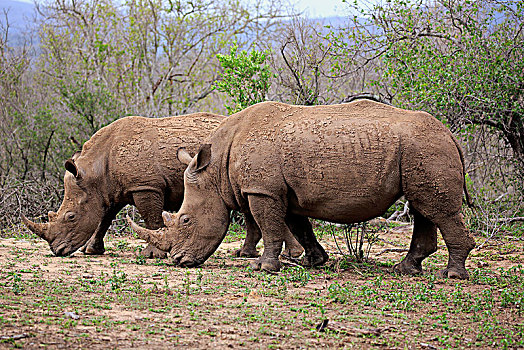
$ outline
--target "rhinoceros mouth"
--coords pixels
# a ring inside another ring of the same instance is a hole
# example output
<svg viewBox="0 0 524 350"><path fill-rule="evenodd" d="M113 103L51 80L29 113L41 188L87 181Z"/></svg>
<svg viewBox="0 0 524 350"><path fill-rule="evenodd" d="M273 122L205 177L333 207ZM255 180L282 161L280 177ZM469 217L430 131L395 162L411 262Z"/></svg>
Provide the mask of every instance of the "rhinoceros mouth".
<svg viewBox="0 0 524 350"><path fill-rule="evenodd" d="M70 254L71 254L71 250L68 250L68 246L67 243L63 243L55 247L51 247L51 249L54 254L55 255L60 257L61 256L66 256Z"/></svg>
<svg viewBox="0 0 524 350"><path fill-rule="evenodd" d="M186 253L182 252L183 253L179 253L172 257L172 262L177 266L189 268L198 266L202 264L203 262L202 260L196 259Z"/></svg>
<svg viewBox="0 0 524 350"><path fill-rule="evenodd" d="M196 260L190 259L192 260L187 259L183 259L179 264L180 267L185 267L187 268L196 267L202 264L203 263Z"/></svg>
<svg viewBox="0 0 524 350"><path fill-rule="evenodd" d="M59 257L68 256L72 254L79 249L81 245L79 246L72 246L68 243L66 242L61 244L54 248L52 246L51 249L55 255Z"/></svg>

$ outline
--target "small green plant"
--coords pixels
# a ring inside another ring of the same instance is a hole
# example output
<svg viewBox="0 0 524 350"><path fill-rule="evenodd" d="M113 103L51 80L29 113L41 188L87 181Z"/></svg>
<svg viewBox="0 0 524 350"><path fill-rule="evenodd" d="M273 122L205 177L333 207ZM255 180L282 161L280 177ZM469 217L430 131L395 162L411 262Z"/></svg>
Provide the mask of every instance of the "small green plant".
<svg viewBox="0 0 524 350"><path fill-rule="evenodd" d="M283 275L284 274L287 281L292 282L298 286L304 286L311 280L311 276L310 271L300 266L299 267L295 267L289 268L283 271Z"/></svg>
<svg viewBox="0 0 524 350"><path fill-rule="evenodd" d="M135 261L135 263L139 265L143 265L146 264L146 257L142 255L137 255Z"/></svg>
<svg viewBox="0 0 524 350"><path fill-rule="evenodd" d="M123 252L129 249L129 242L126 241L122 239L123 240L120 240L116 241L115 246L116 249Z"/></svg>
<svg viewBox="0 0 524 350"><path fill-rule="evenodd" d="M11 287L14 294L18 295L22 293L25 289L23 285L20 273L14 272L8 272L8 279L10 283L9 283Z"/></svg>
<svg viewBox="0 0 524 350"><path fill-rule="evenodd" d="M230 53L226 55L218 54L217 57L223 69L220 80L215 83L215 89L221 92L224 92L230 96L234 104L232 106L226 105L227 110L231 114L235 113L251 105L264 101L271 84L270 81L273 75L270 70L269 65L265 63L269 55L269 51L261 52L253 49L250 53L243 50L239 52L237 42L230 49Z"/></svg>
<svg viewBox="0 0 524 350"><path fill-rule="evenodd" d="M123 285L127 280L127 275L125 272L121 271L113 270L113 275L109 280L111 287L112 290L116 290L121 289Z"/></svg>

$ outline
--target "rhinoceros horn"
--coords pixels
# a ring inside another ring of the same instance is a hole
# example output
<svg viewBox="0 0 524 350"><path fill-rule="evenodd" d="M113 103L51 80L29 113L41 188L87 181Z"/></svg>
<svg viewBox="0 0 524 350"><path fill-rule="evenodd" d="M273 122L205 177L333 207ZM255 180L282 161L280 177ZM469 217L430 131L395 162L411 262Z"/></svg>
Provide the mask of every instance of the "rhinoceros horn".
<svg viewBox="0 0 524 350"><path fill-rule="evenodd" d="M49 225L48 223L35 223L26 218L22 213L21 216L23 222L33 233L47 241L48 240L47 236Z"/></svg>
<svg viewBox="0 0 524 350"><path fill-rule="evenodd" d="M166 236L165 229L152 230L142 227L137 224L128 216L126 216L126 220L131 227L137 234L140 238L145 240L149 243L161 250L166 251L170 251L171 245Z"/></svg>

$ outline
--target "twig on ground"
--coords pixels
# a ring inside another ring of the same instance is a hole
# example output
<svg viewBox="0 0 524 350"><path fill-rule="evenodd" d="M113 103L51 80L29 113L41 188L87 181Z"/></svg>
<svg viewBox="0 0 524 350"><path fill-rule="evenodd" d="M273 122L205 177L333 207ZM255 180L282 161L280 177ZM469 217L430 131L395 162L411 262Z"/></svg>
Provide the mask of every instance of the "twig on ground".
<svg viewBox="0 0 524 350"><path fill-rule="evenodd" d="M29 337L30 335L24 333L24 334L13 335L9 336L2 336L1 335L0 340L17 340Z"/></svg>
<svg viewBox="0 0 524 350"><path fill-rule="evenodd" d="M382 238L379 238L377 239L383 242L391 245L397 247L404 247L400 244L399 244L386 240Z"/></svg>
<svg viewBox="0 0 524 350"><path fill-rule="evenodd" d="M406 252L410 249L404 248L387 248L376 254L377 256L390 252Z"/></svg>

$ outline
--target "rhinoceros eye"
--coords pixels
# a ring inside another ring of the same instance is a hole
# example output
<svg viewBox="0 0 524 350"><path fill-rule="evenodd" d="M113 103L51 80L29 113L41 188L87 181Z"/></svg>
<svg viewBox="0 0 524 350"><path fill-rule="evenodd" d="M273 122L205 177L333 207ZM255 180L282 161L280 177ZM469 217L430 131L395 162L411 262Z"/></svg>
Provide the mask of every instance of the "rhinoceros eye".
<svg viewBox="0 0 524 350"><path fill-rule="evenodd" d="M190 219L191 218L187 215L182 215L180 219L180 221L182 224L186 224L189 223Z"/></svg>
<svg viewBox="0 0 524 350"><path fill-rule="evenodd" d="M69 213L66 213L65 218L67 221L73 221L76 217L75 213L71 212L67 212Z"/></svg>

